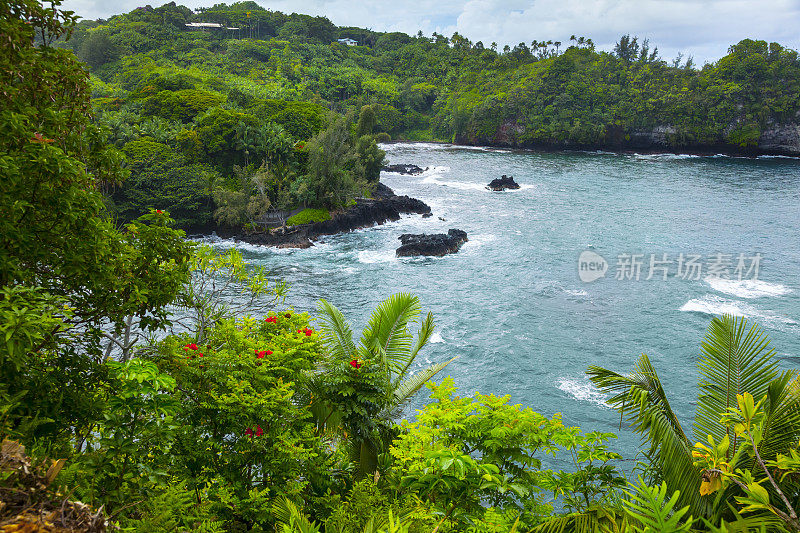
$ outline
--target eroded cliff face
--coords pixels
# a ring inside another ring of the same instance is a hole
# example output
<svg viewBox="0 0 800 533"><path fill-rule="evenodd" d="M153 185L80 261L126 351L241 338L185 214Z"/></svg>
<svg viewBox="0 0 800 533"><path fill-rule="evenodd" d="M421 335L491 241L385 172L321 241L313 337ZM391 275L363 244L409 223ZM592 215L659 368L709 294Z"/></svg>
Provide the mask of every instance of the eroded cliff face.
<svg viewBox="0 0 800 533"><path fill-rule="evenodd" d="M766 153L772 153L788 155L800 155L800 117L792 123L783 124L773 123L762 133L758 143L758 149Z"/></svg>
<svg viewBox="0 0 800 533"><path fill-rule="evenodd" d="M620 126L610 125L606 127L605 143L583 144L566 141L547 143L526 142L521 140L526 130L519 118L506 119L502 122L494 136L488 139L481 139L469 134L463 134L455 136L455 142L461 144L527 148L558 149L650 150L664 150L674 152L691 152L724 153L748 155L772 154L777 155L800 156L800 112L793 121L787 122L769 121L762 133L756 145L740 146L725 141L721 136L730 132L724 131L717 142L696 142L680 138L678 130L673 126L666 124L648 128L635 129L627 132ZM736 125L731 125L731 131Z"/></svg>

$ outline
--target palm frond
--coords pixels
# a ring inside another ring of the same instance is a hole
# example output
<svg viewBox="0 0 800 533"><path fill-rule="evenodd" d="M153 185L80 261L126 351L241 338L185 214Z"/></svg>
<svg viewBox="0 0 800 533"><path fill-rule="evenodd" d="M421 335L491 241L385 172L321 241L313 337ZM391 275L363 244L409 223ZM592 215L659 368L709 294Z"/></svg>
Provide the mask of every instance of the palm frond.
<svg viewBox="0 0 800 533"><path fill-rule="evenodd" d="M597 533L601 532L620 533L626 530L627 520L621 511L614 509L605 509L596 505L585 512L573 513L565 515L557 515L532 529L531 533Z"/></svg>
<svg viewBox="0 0 800 533"><path fill-rule="evenodd" d="M356 355L356 348L353 339L353 334L352 329L347 321L340 311L334 306L322 298L318 303L319 319L323 325L321 329L322 334L321 338L324 346L327 352L336 359L347 359Z"/></svg>
<svg viewBox="0 0 800 533"><path fill-rule="evenodd" d="M397 293L385 299L374 311L362 335L362 344L379 356L388 370L396 374L407 364L412 347L412 337L409 333L407 326L419 316L420 310L419 298L409 293Z"/></svg>
<svg viewBox="0 0 800 533"><path fill-rule="evenodd" d="M614 394L607 402L621 413L649 445L649 450L645 453L662 478L671 487L681 487L679 502L681 508L688 505L693 516L705 516L709 503L698 494L702 476L693 463L691 454L692 446L669 403L659 378L647 355L642 354L630 375L624 375L595 366L589 368L587 372L592 382L601 390Z"/></svg>
<svg viewBox="0 0 800 533"><path fill-rule="evenodd" d="M456 356L445 362L435 364L416 373L406 379L396 387L394 391L395 401L395 405L398 406L407 401L428 381L445 368L454 360L458 357Z"/></svg>
<svg viewBox="0 0 800 533"><path fill-rule="evenodd" d="M408 370L415 360L419 352L429 341L434 331L435 325L433 315L430 311L420 325L420 328L417 334L417 339L404 366L397 372L396 379L394 386L403 378Z"/></svg>
<svg viewBox="0 0 800 533"><path fill-rule="evenodd" d="M280 531L288 533L321 533L320 527L308 519L296 506L292 501L285 497L279 497L273 503L272 510L274 515L281 526Z"/></svg>
<svg viewBox="0 0 800 533"><path fill-rule="evenodd" d="M800 377L796 371L786 371L781 374L770 383L767 392L767 400L764 405L765 415L763 435L759 450L763 457L770 459L774 459L777 453L783 452L795 445L800 437Z"/></svg>
<svg viewBox="0 0 800 533"><path fill-rule="evenodd" d="M735 437L732 430L721 422L721 414L726 413L729 408L737 406L736 395L747 392L760 399L766 393L770 383L778 374L774 350L769 347L769 340L761 328L755 324L749 327L746 319L729 315L713 318L702 343L702 357L698 363L701 379L699 384L700 390L694 426L696 440L704 441L710 433L718 442L727 434L732 441Z"/></svg>

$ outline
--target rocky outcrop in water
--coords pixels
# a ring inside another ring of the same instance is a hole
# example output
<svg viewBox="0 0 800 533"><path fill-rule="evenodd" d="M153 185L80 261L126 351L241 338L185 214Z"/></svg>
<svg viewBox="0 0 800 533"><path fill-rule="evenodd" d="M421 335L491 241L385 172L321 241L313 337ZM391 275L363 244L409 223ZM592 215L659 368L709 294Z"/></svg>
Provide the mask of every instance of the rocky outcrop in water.
<svg viewBox="0 0 800 533"><path fill-rule="evenodd" d="M397 173L405 175L416 175L421 174L425 170L418 166L411 164L395 164L391 165L383 166L382 171L387 172Z"/></svg>
<svg viewBox="0 0 800 533"><path fill-rule="evenodd" d="M442 256L449 254L456 253L460 248L463 243L468 241L467 233L458 229L450 229L447 234L404 234L399 237L402 245L395 251L398 257L418 256L422 255L427 256Z"/></svg>
<svg viewBox="0 0 800 533"><path fill-rule="evenodd" d="M493 191L503 191L507 189L519 189L520 185L516 183L512 176L501 175L501 178L494 179L488 184L486 188Z"/></svg>
<svg viewBox="0 0 800 533"><path fill-rule="evenodd" d="M308 248L321 236L342 233L399 219L401 214L412 213L425 215L431 212L430 207L420 200L406 196L398 196L388 187L379 183L373 193L373 198L357 198L355 205L340 213L337 213L329 220L299 226L279 228L262 233L235 235L233 237L248 243L283 248Z"/></svg>

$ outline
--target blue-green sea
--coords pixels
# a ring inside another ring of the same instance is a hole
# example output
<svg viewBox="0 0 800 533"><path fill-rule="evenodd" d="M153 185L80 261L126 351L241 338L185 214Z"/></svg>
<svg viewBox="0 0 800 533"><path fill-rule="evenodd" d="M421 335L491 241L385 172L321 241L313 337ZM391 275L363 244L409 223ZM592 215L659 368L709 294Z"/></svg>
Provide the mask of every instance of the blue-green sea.
<svg viewBox="0 0 800 533"><path fill-rule="evenodd" d="M604 398L584 376L590 364L627 372L641 353L649 354L681 419L690 425L695 401L700 343L712 315L726 312L745 316L762 324L785 368L800 366L800 160L776 157L744 158L663 154L547 153L468 148L445 145L396 143L384 146L390 163L412 163L428 169L418 177L383 173L381 180L397 193L419 198L432 206L432 218L408 215L395 222L329 238L307 250L283 250L240 245L248 260L266 267L271 275L292 284L287 303L299 310L312 310L320 297L337 305L360 329L375 305L391 293L411 290L435 316L438 330L421 358L420 365L458 356L448 369L463 393L496 393L549 415L560 411L566 424L621 433L617 447L629 461L635 458L639 440L619 424L619 415L604 405ZM470 239L457 254L436 258L395 258L401 233L445 232L450 228L465 229ZM608 262L606 276L587 284L579 278L578 256L589 249ZM512 175L522 187L517 191L489 192L484 185L503 174ZM702 266L700 276L677 275L679 254ZM758 262L757 280L751 271L739 282L737 268L740 258L748 269ZM638 280L629 265L641 261ZM649 281L651 255L658 262ZM425 402L422 394L414 407Z"/></svg>

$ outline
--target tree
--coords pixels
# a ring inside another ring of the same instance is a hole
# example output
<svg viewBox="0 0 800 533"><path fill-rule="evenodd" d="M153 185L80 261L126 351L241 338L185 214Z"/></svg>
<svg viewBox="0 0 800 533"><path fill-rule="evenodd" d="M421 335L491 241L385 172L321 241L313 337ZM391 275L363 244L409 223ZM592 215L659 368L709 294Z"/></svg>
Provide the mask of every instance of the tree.
<svg viewBox="0 0 800 533"><path fill-rule="evenodd" d="M327 207L334 208L343 207L362 185L359 180L363 173L358 168L358 154L355 149L351 132L352 116L338 117L328 129L321 132L309 141L307 145L308 155L308 173L306 178L317 202Z"/></svg>
<svg viewBox="0 0 800 533"><path fill-rule="evenodd" d="M717 443L727 440L730 444L721 454L728 463L736 456L737 448L746 444L737 430L736 421L724 415L737 405L737 395L749 394L756 398L768 397L764 405L763 437L758 450L770 461L795 446L800 435L800 398L797 394L798 376L794 371L779 372L774 350L769 347L769 340L757 325L749 326L744 318L726 315L712 320L702 345L702 356L698 364L701 377L694 426L694 438L701 443L710 439ZM657 483L665 482L671 491L679 491L678 507L689 506L690 515L717 523L723 518L732 518L727 503L740 490L734 483L718 498L707 498L701 490L704 480L703 469L694 463L692 442L672 409L655 369L647 356L641 355L632 374L624 375L598 367L590 367L588 373L594 384L601 390L615 395L607 401L623 414L648 445L645 453L650 463L653 480ZM743 460L732 466L748 471L761 469L751 461Z"/></svg>
<svg viewBox="0 0 800 533"><path fill-rule="evenodd" d="M182 240L182 233L170 229L168 213L154 211L123 229L117 229L105 211L100 186L124 180L119 151L105 144L105 135L93 121L86 73L70 51L51 46L57 38L68 36L76 17L57 8L60 2L47 9L34 0L20 0L0 5L0 112L0 251L0 312L6 341L0 348L0 402L21 416L12 423L19 429L26 420L61 420L61 405L51 397L54 390L86 395L95 383L97 364L101 359L100 340L123 328L133 318L144 328L156 328L166 320L165 308L188 277L186 262L190 245ZM91 422L83 418L66 427L40 426L41 432L84 431ZM32 320L40 312L42 320Z"/></svg>
<svg viewBox="0 0 800 533"><path fill-rule="evenodd" d="M365 135L358 139L356 145L359 161L364 170L364 176L367 181L371 183L378 183L380 176L380 172L385 163L385 152L378 147L373 136Z"/></svg>
<svg viewBox="0 0 800 533"><path fill-rule="evenodd" d="M79 51L79 57L93 68L98 68L109 62L116 60L119 55L119 50L111 40L106 32L101 30L95 30L89 32L87 37L83 42Z"/></svg>
<svg viewBox="0 0 800 533"><path fill-rule="evenodd" d="M361 109L356 127L356 136L359 137L372 134L374 128L376 123L376 119L375 112L372 106L363 106Z"/></svg>
<svg viewBox="0 0 800 533"><path fill-rule="evenodd" d="M415 340L408 330L409 325L416 322L420 314L419 298L407 293L398 293L384 300L373 312L357 346L354 341L352 329L338 309L323 299L319 303L320 320L322 324L321 337L326 357L322 369L309 384L309 394L319 430L342 434L349 442L351 460L357 464L359 475L371 474L377 467L378 453L386 450L393 437L391 424L399 409L429 380L448 365L452 360L432 365L412 375L410 371L420 350L427 344L434 330L433 316L430 312L420 323L420 327Z"/></svg>

